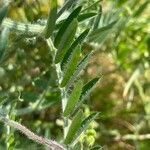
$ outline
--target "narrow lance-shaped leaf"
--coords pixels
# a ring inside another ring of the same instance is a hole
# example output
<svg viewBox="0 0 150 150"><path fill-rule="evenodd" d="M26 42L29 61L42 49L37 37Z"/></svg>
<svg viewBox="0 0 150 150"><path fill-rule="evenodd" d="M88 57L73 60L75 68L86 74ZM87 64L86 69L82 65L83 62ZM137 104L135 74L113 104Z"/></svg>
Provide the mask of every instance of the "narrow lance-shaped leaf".
<svg viewBox="0 0 150 150"><path fill-rule="evenodd" d="M99 35L100 37L102 33L108 31L114 27L114 26L117 22L118 21L113 21L113 22L105 26L95 30L92 32L91 33L89 36L89 40L92 41L93 39L93 41L99 37Z"/></svg>
<svg viewBox="0 0 150 150"><path fill-rule="evenodd" d="M6 15L8 10L8 6L4 6L0 8L0 26L2 22Z"/></svg>
<svg viewBox="0 0 150 150"><path fill-rule="evenodd" d="M94 8L92 7L98 6L96 5L100 5L98 4L103 0L98 0L91 5L87 7L81 11L82 13L86 11L88 11L92 9Z"/></svg>
<svg viewBox="0 0 150 150"><path fill-rule="evenodd" d="M66 107L64 111L64 114L62 114L66 117L70 115L71 113L71 111L72 113L80 97L82 91L83 83L80 79L75 85L75 86L68 100Z"/></svg>
<svg viewBox="0 0 150 150"><path fill-rule="evenodd" d="M144 2L143 4L141 4L139 8L134 12L133 17L137 17L137 16L141 15L141 14L146 8L150 2L150 1L148 1Z"/></svg>
<svg viewBox="0 0 150 150"><path fill-rule="evenodd" d="M60 86L63 87L67 84L70 79L75 71L76 68L80 57L81 51L80 47L78 46L71 56L71 57L66 66L66 69L64 71L64 75Z"/></svg>
<svg viewBox="0 0 150 150"><path fill-rule="evenodd" d="M85 119L83 121L81 124L81 127L80 128L74 137L72 141L73 141L72 144L76 144L78 141L78 139L82 133L86 131L91 122L93 121L98 117L99 113L98 112L94 112L96 113L93 113Z"/></svg>
<svg viewBox="0 0 150 150"><path fill-rule="evenodd" d="M82 91L80 98L80 99L77 104L74 110L74 113L73 111L71 115L74 115L79 109L85 99L90 93L94 88L96 84L100 79L101 78L96 77L98 78L95 78L90 81L83 86Z"/></svg>
<svg viewBox="0 0 150 150"><path fill-rule="evenodd" d="M75 36L76 31L78 26L78 23L76 19L74 19L68 27L67 29L61 37L60 40L59 45L57 47L57 51L55 59L55 63L57 63L61 62L64 57L66 53L68 48L69 48L72 43Z"/></svg>
<svg viewBox="0 0 150 150"><path fill-rule="evenodd" d="M84 85L82 91L80 99L81 100L85 99L90 93L95 86L96 84L100 79L101 78L97 77L93 79Z"/></svg>
<svg viewBox="0 0 150 150"><path fill-rule="evenodd" d="M85 20L90 19L96 16L98 14L95 12L88 12L90 13L85 13L78 15L77 19L79 23L80 22L85 21ZM63 26L63 23L69 18L65 19L64 19L57 23L56 25L56 29L60 27L62 24Z"/></svg>
<svg viewBox="0 0 150 150"><path fill-rule="evenodd" d="M79 142L75 144L72 150L81 150L82 148L82 144L83 143Z"/></svg>
<svg viewBox="0 0 150 150"><path fill-rule="evenodd" d="M94 25L93 26L93 30L96 30L98 27L101 19L102 13L102 6L100 4L99 11L96 18L95 19Z"/></svg>
<svg viewBox="0 0 150 150"><path fill-rule="evenodd" d="M70 144L74 138L75 136L75 135L79 129L81 125L82 121L83 115L82 111L79 111L76 115L72 121L71 125L70 126L67 134L64 142L66 144Z"/></svg>
<svg viewBox="0 0 150 150"><path fill-rule="evenodd" d="M82 32L80 36L74 41L69 49L68 51L67 49L67 53L65 55L63 60L61 64L61 68L63 69L65 64L66 64L68 60L72 53L79 44L81 44L88 34L90 29L86 29L86 30Z"/></svg>
<svg viewBox="0 0 150 150"><path fill-rule="evenodd" d="M84 21L87 19L93 18L93 17L97 15L97 13L93 12L89 12L91 13L86 13L79 15L77 19L78 19L79 22Z"/></svg>
<svg viewBox="0 0 150 150"><path fill-rule="evenodd" d="M85 68L89 61L89 60L91 57L93 53L94 52L91 52L87 54L79 63L76 68L76 69L71 78L68 82L67 84L67 88L71 86L73 82L77 79L81 71Z"/></svg>
<svg viewBox="0 0 150 150"><path fill-rule="evenodd" d="M103 148L104 147L98 145L93 147L89 150L102 150Z"/></svg>
<svg viewBox="0 0 150 150"><path fill-rule="evenodd" d="M72 5L78 1L79 0L70 0L66 1L66 2L63 6L59 11L57 15L57 17L61 16L63 13L64 12L69 9Z"/></svg>
<svg viewBox="0 0 150 150"><path fill-rule="evenodd" d="M2 61L5 51L5 49L6 49L9 36L9 29L6 28L5 27L2 31L0 38L0 61Z"/></svg>
<svg viewBox="0 0 150 150"><path fill-rule="evenodd" d="M48 38L50 37L53 32L55 28L55 25L57 17L57 0L51 0L50 7L50 9L47 22L46 27L44 33L45 31L45 37Z"/></svg>
<svg viewBox="0 0 150 150"><path fill-rule="evenodd" d="M76 8L63 23L61 27L56 35L54 42L55 47L57 48L61 40L62 36L67 29L67 28L72 21L76 18L77 18L77 17L80 12L82 8L82 6L80 6Z"/></svg>

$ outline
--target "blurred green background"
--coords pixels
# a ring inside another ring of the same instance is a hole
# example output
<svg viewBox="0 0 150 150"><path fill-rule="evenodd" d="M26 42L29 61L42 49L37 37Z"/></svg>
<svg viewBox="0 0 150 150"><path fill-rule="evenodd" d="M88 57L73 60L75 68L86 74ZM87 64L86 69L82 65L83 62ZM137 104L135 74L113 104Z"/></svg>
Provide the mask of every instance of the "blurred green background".
<svg viewBox="0 0 150 150"><path fill-rule="evenodd" d="M95 123L95 128L97 132L96 143L101 145L106 150L150 150L150 15L149 11L150 9L149 0L104 0L91 9L94 11L98 10L101 4L103 14L100 21L99 26L107 25L112 20L118 20L117 25L106 33L102 33L99 38L83 44L83 55L92 49L96 49L94 55L86 68L81 75L82 79L86 82L96 76L103 75L101 81L90 95L85 106L85 110L89 108L94 111L98 111L102 114ZM22 34L11 32L9 37L9 41L5 51L5 56L0 66L0 98L4 100L4 105L10 102L11 106L6 109L10 110L11 118L18 120L38 134L60 140L62 131L61 104L59 88L58 90L55 70L52 65L52 60L45 42L41 37L24 37ZM49 8L49 0L14 0L9 9L8 17L14 20L27 23L29 22L42 24L47 17ZM43 147L37 145L19 133L15 132L7 138L11 146L15 145L20 149L26 147L26 149L43 149ZM0 123L0 145L2 150L5 143L5 127ZM84 8L90 5L96 0L80 0L80 4L85 4ZM81 29L90 25L85 23L81 24ZM62 7L64 0L59 0L59 5Z"/></svg>

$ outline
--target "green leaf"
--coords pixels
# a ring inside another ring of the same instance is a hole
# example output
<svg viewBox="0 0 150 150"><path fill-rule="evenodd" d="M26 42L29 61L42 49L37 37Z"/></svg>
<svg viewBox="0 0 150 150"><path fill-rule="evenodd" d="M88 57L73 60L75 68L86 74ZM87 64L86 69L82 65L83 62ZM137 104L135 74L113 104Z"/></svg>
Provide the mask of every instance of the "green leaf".
<svg viewBox="0 0 150 150"><path fill-rule="evenodd" d="M66 107L64 111L64 116L67 117L71 114L71 111L72 113L80 97L82 91L83 83L80 79L75 85L75 86L68 100Z"/></svg>
<svg viewBox="0 0 150 150"><path fill-rule="evenodd" d="M99 11L96 18L95 19L93 27L93 30L96 30L98 27L101 19L102 13L102 6L100 4Z"/></svg>
<svg viewBox="0 0 150 150"><path fill-rule="evenodd" d="M76 144L78 140L78 139L82 133L86 131L91 122L93 121L98 117L99 113L95 112L96 113L92 113L91 115L84 119L82 123L81 122L81 127L80 128L74 137L72 141L74 141L71 143Z"/></svg>
<svg viewBox="0 0 150 150"><path fill-rule="evenodd" d="M91 11L89 10L93 9L93 7L97 6L100 2L101 1L103 0L99 0L95 2L91 5L87 7L81 11L82 13L86 11Z"/></svg>
<svg viewBox="0 0 150 150"><path fill-rule="evenodd" d="M4 7L0 8L0 25L7 14L8 8L8 6L2 6Z"/></svg>
<svg viewBox="0 0 150 150"><path fill-rule="evenodd" d="M79 22L81 22L87 19L92 18L98 14L94 12L89 12L91 13L86 13L79 15L77 19L78 19Z"/></svg>
<svg viewBox="0 0 150 150"><path fill-rule="evenodd" d="M63 69L65 64L67 63L68 59L72 53L79 44L81 44L88 34L90 30L91 29L86 29L86 30L82 32L80 36L74 41L69 49L65 55L63 60L61 64L61 68Z"/></svg>
<svg viewBox="0 0 150 150"><path fill-rule="evenodd" d="M72 84L77 78L81 71L85 68L89 61L89 60L91 57L93 53L94 52L91 52L89 53L81 60L77 66L75 71L72 76L70 80L67 84L67 87L70 87Z"/></svg>
<svg viewBox="0 0 150 150"><path fill-rule="evenodd" d="M146 8L150 2L150 1L147 1L142 4L138 6L140 7L134 12L133 17L136 17L141 15Z"/></svg>
<svg viewBox="0 0 150 150"><path fill-rule="evenodd" d="M100 79L101 78L97 77L93 79L84 85L82 91L80 99L81 100L85 99L93 89L94 88L96 84Z"/></svg>
<svg viewBox="0 0 150 150"><path fill-rule="evenodd" d="M71 57L67 64L65 69L64 70L64 74L63 79L60 86L63 87L67 84L70 79L75 71L76 68L80 57L81 51L80 47L78 46L71 56Z"/></svg>
<svg viewBox="0 0 150 150"><path fill-rule="evenodd" d="M71 125L70 126L68 132L64 141L65 144L70 144L74 138L75 136L75 135L79 129L81 125L82 121L83 115L82 111L79 111L76 115L72 121Z"/></svg>
<svg viewBox="0 0 150 150"><path fill-rule="evenodd" d="M67 29L67 28L74 19L77 18L77 17L80 12L82 8L82 6L80 6L76 8L69 16L63 23L56 36L54 42L55 47L57 48L61 40L62 36Z"/></svg>
<svg viewBox="0 0 150 150"><path fill-rule="evenodd" d="M82 145L81 142L78 142L78 144L77 142L73 148L73 150L81 150L82 149Z"/></svg>
<svg viewBox="0 0 150 150"><path fill-rule="evenodd" d="M118 21L113 21L113 22L105 26L95 30L92 32L91 33L89 36L89 40L92 41L96 40L97 38L101 36L102 33L107 33L105 34L109 33L106 31L110 31L114 26L117 22Z"/></svg>
<svg viewBox="0 0 150 150"><path fill-rule="evenodd" d="M102 150L104 148L102 147L98 145L99 146L95 146L90 149L91 150Z"/></svg>
<svg viewBox="0 0 150 150"><path fill-rule="evenodd" d="M57 17L61 16L63 13L64 12L69 9L72 5L78 1L79 0L70 0L66 1L66 2L63 6L59 11L57 15Z"/></svg>
<svg viewBox="0 0 150 150"><path fill-rule="evenodd" d="M82 91L80 98L80 99L77 104L72 114L70 115L74 115L78 110L82 104L85 99L90 93L94 88L96 84L100 79L101 78L96 77L98 78L95 78L90 81L83 86Z"/></svg>
<svg viewBox="0 0 150 150"><path fill-rule="evenodd" d="M72 43L74 39L75 35L78 25L78 23L76 19L74 19L69 25L63 35L62 34L60 38L59 45L57 47L57 51L55 59L55 63L57 63L61 62L64 57L66 53L68 48L69 48Z"/></svg>
<svg viewBox="0 0 150 150"><path fill-rule="evenodd" d="M48 19L45 30L45 38L49 38L53 32L55 28L55 25L57 17L57 0L51 0L50 7L50 9Z"/></svg>
<svg viewBox="0 0 150 150"><path fill-rule="evenodd" d="M9 32L10 34L9 29L5 28L2 30L2 32L0 38L0 60L1 62L5 53L5 49L6 49L9 36Z"/></svg>

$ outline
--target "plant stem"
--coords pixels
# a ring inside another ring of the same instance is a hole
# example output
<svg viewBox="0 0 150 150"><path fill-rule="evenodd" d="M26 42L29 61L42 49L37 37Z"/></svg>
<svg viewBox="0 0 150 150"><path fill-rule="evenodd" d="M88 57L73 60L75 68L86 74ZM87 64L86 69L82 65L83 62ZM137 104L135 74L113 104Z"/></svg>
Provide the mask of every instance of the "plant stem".
<svg viewBox="0 0 150 150"><path fill-rule="evenodd" d="M44 138L35 134L28 129L24 126L15 121L14 121L2 116L0 116L0 120L6 124L7 125L14 128L15 129L19 130L19 131L25 135L30 139L38 143L46 146L52 149L53 150L65 150L65 148L63 146L52 140L50 140L46 138Z"/></svg>
<svg viewBox="0 0 150 150"><path fill-rule="evenodd" d="M67 102L67 99L66 92L65 88L63 88L59 87L61 93L62 105L62 112L64 112ZM53 57L53 61L54 59L56 54L56 50L57 50L54 46L52 41L49 37L49 39L47 39L47 43L49 47ZM58 83L59 85L62 79L62 74L63 76L61 69L60 64L55 64L54 62L54 66L55 66L58 79ZM63 128L64 132L64 137L65 139L68 129L68 119L64 117L64 130Z"/></svg>
<svg viewBox="0 0 150 150"><path fill-rule="evenodd" d="M3 27L10 28L8 29L19 31L22 33L27 34L37 35L42 33L45 27L45 26L40 25L36 24L31 24L27 23L29 24L18 22L12 21L12 20L7 18L5 19L4 19L1 25Z"/></svg>
<svg viewBox="0 0 150 150"><path fill-rule="evenodd" d="M117 140L124 140L122 141L131 140L149 140L150 138L150 134L136 135L132 134L128 134L123 136L118 136L114 139Z"/></svg>

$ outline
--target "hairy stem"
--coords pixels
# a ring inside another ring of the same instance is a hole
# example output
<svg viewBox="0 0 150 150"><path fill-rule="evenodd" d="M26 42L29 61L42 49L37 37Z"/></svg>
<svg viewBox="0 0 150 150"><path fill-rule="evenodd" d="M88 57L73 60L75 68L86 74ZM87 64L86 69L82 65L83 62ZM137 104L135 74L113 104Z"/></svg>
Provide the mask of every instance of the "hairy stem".
<svg viewBox="0 0 150 150"><path fill-rule="evenodd" d="M1 26L4 27L11 29L9 30L14 30L22 32L20 33L28 34L37 35L42 33L45 27L45 26L40 25L36 24L32 24L26 23L28 24L24 23L12 21L11 19L5 18L7 19L4 19Z"/></svg>
<svg viewBox="0 0 150 150"><path fill-rule="evenodd" d="M123 141L130 140L149 140L150 138L150 134L136 135L132 134L128 134L123 136L118 136L114 139L117 140L125 140Z"/></svg>
<svg viewBox="0 0 150 150"><path fill-rule="evenodd" d="M66 92L65 88L62 88L58 87L60 88L62 103L62 109L63 113L65 109L67 103ZM49 38L47 41L47 43L49 47L52 54L54 60L54 56L56 55L56 50L57 50L54 46L52 40ZM54 62L54 66L55 66L58 79L59 85L62 79L62 72L60 66L60 64L55 64ZM64 132L64 138L65 138L67 133L68 127L68 119L64 118L64 130L63 128Z"/></svg>
<svg viewBox="0 0 150 150"><path fill-rule="evenodd" d="M25 135L30 139L38 143L48 147L52 149L53 150L65 150L65 148L63 146L56 142L52 140L50 140L48 139L37 135L32 132L24 126L15 121L11 120L9 120L9 119L5 117L1 117L0 120L6 124L7 125L14 128L15 129L19 130L19 131Z"/></svg>

